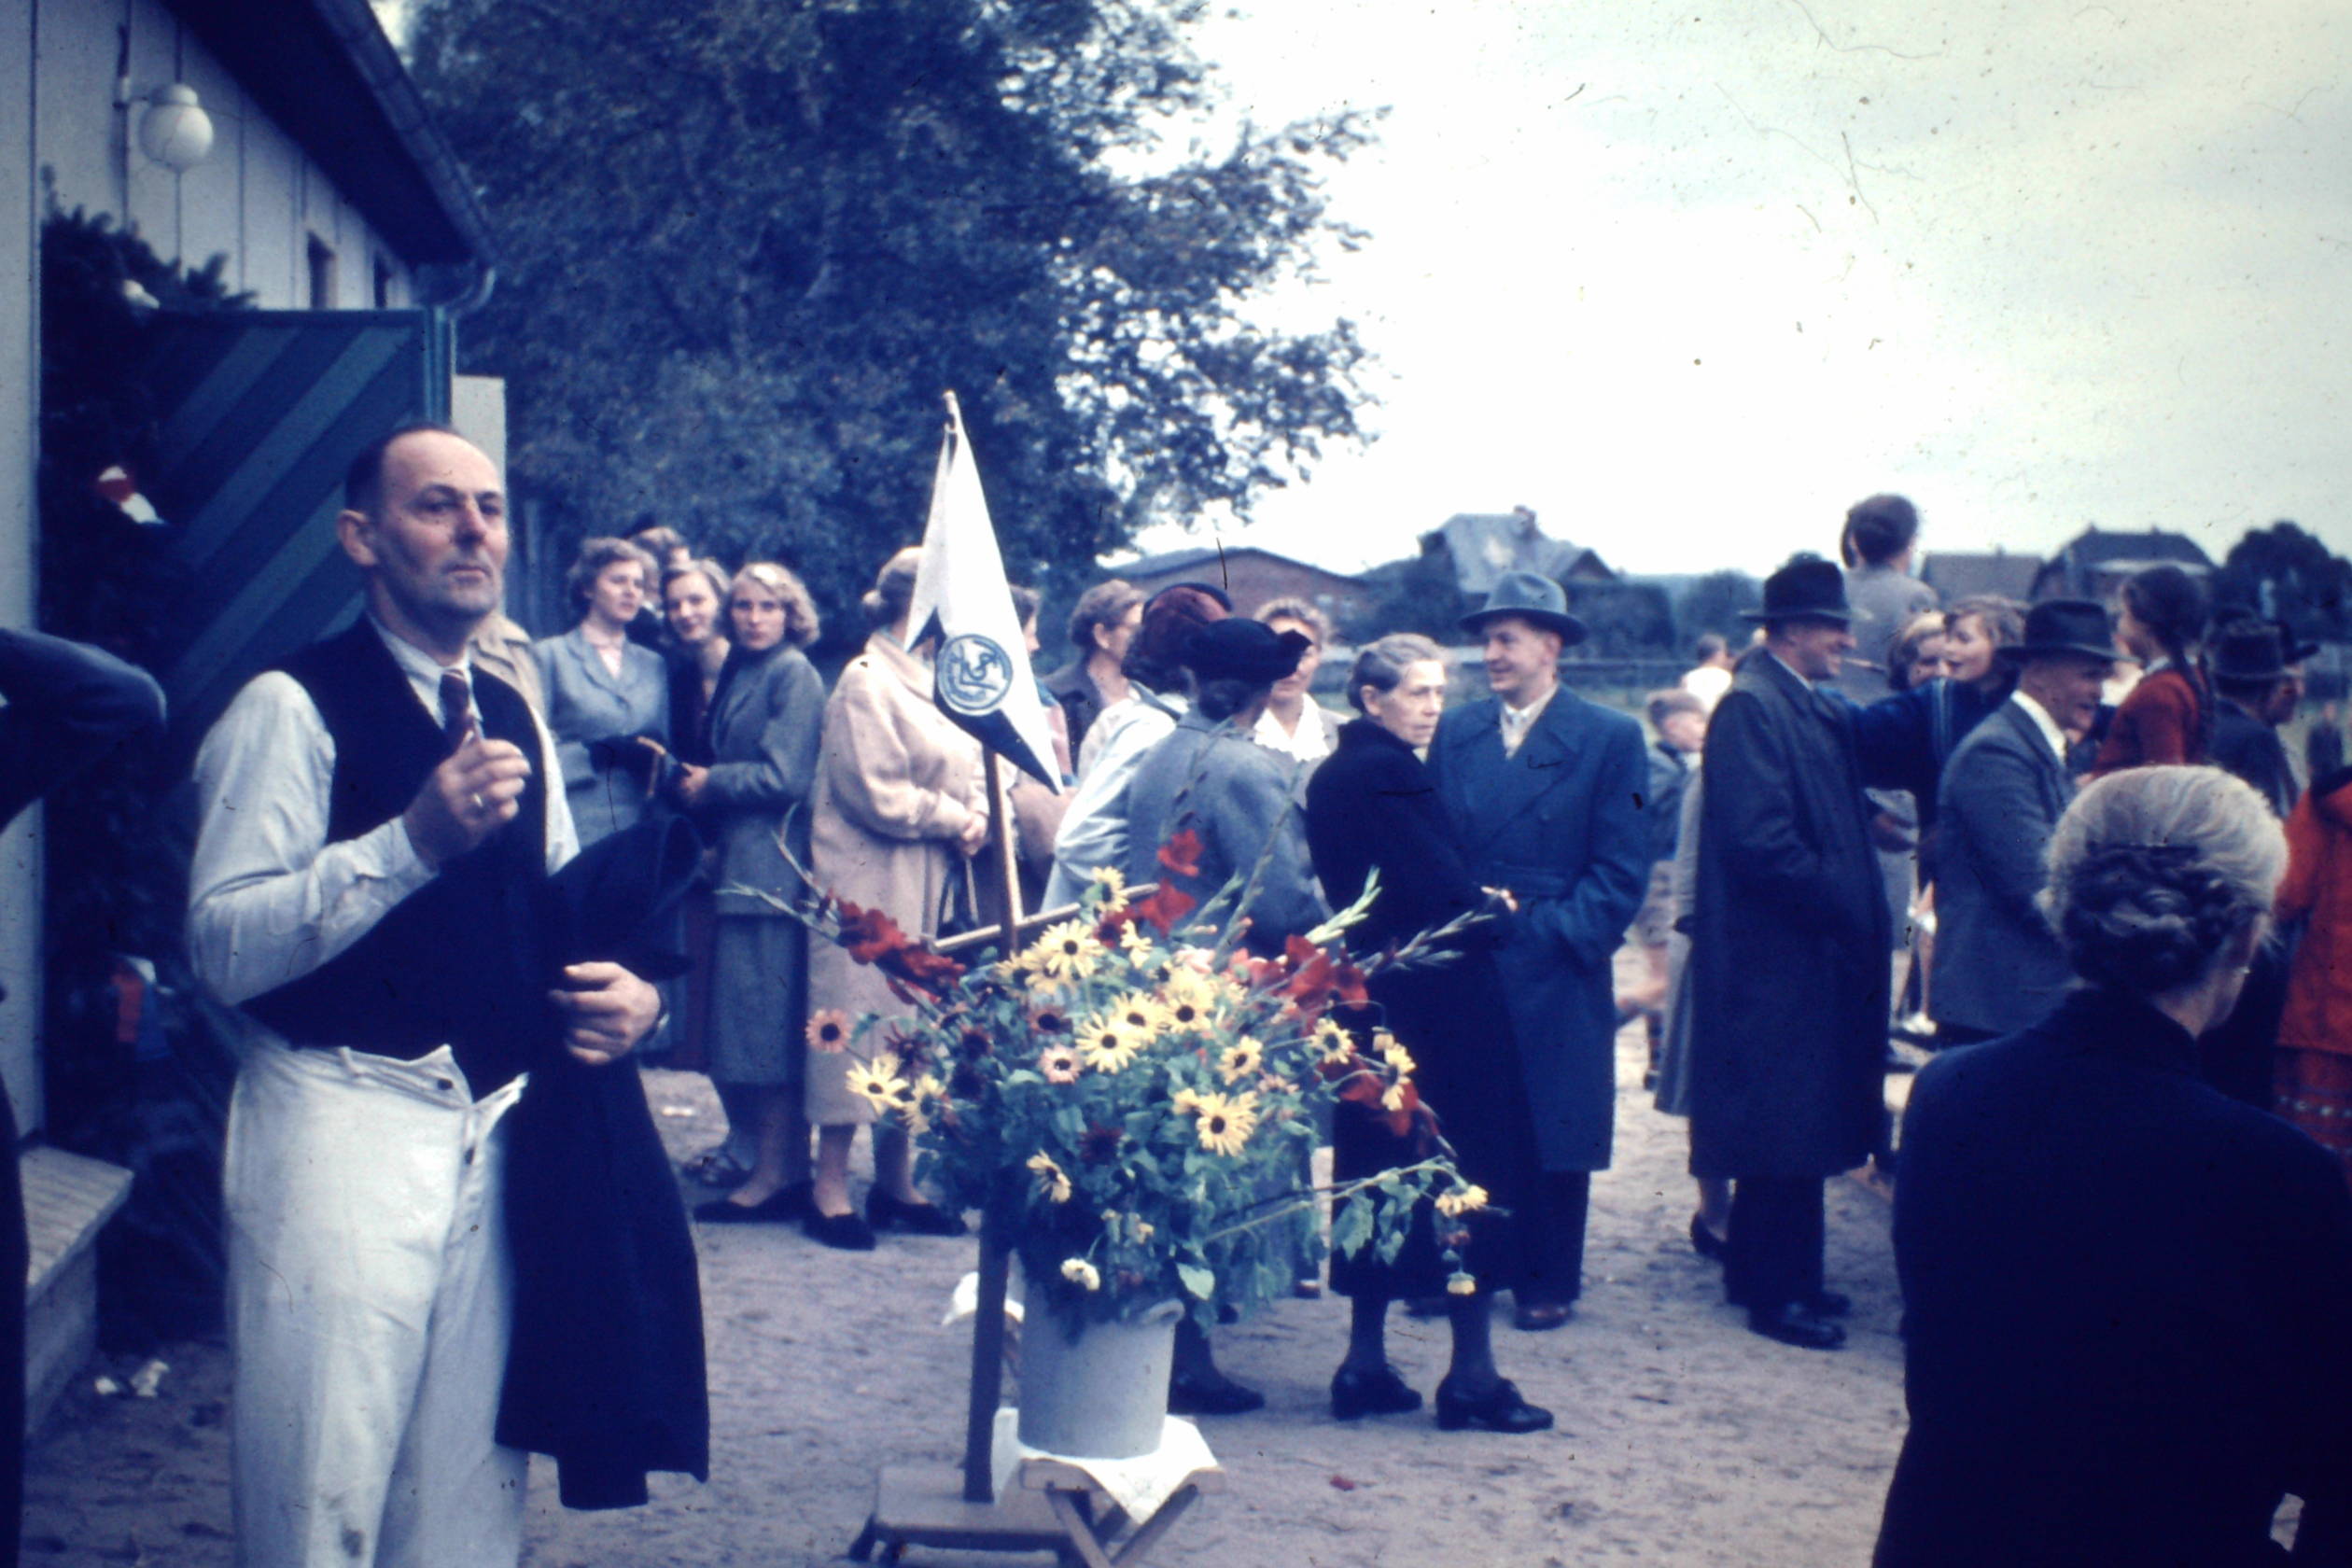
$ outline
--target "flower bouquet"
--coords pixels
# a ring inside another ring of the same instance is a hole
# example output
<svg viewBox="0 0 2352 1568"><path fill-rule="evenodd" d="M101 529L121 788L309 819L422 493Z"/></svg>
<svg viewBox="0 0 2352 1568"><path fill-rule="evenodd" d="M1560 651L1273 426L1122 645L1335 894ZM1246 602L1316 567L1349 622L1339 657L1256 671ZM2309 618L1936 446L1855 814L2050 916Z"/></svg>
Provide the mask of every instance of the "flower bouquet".
<svg viewBox="0 0 2352 1568"><path fill-rule="evenodd" d="M915 1015L884 1022L821 1011L807 1025L814 1052L835 1053L858 1093L918 1134L922 1170L951 1209L971 1210L1021 1259L1032 1313L1043 1305L1070 1324L1133 1320L1165 1301L1179 1300L1205 1325L1220 1305L1242 1309L1290 1290L1301 1244L1313 1248L1315 1194L1300 1181L1321 1109L1341 1099L1362 1103L1407 1129L1421 1113L1407 1049L1368 1021L1364 971L1350 963L1336 941L1361 905L1267 960L1238 950L1241 918L1187 926L1194 901L1168 883L1138 898L1110 871L1098 872L1076 913L1008 954L970 967L909 939L881 914L826 898L800 913L817 930L881 969ZM1378 1194L1382 1201L1338 1203L1332 1244L1350 1253L1368 1244L1393 1260L1423 1200L1434 1203L1454 1290L1475 1288L1460 1264L1458 1215L1483 1203L1431 1128L1432 1157L1336 1190L1335 1198ZM1198 840L1182 832L1159 852L1164 866L1189 873Z"/></svg>

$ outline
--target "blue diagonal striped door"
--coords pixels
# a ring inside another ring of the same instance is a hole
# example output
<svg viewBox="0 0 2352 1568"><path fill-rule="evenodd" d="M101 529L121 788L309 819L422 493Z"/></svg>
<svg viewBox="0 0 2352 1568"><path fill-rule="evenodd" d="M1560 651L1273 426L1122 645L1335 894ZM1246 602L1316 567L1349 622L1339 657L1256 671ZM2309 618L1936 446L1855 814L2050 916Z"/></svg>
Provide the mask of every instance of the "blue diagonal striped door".
<svg viewBox="0 0 2352 1568"><path fill-rule="evenodd" d="M176 535L176 553L195 595L161 666L176 734L186 741L202 734L250 676L347 621L360 603L360 576L337 545L333 529L345 468L364 445L403 422L448 417L451 364L446 319L426 309L359 312L245 311L160 319L148 380L161 413L156 458L143 485Z"/></svg>

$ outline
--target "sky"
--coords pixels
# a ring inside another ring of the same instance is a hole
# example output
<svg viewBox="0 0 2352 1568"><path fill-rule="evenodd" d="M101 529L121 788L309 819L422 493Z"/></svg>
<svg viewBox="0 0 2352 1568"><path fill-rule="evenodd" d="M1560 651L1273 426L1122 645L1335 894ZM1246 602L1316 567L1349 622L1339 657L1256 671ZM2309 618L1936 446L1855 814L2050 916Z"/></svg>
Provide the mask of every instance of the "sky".
<svg viewBox="0 0 2352 1568"><path fill-rule="evenodd" d="M1766 570L1798 548L1832 552L1846 505L1883 488L1909 494L1923 511L1925 548L2048 551L2090 525L2186 531L2218 556L2247 528L2290 517L2352 551L2352 14L2331 0L2189 0L2043 5L1980 0L1262 0L1203 23L1197 43L1232 93L1227 112L1270 125L1344 105L1388 108L1379 145L1332 175L1332 210L1374 237L1264 309L1284 325L1352 318L1379 357L1369 448L1330 452L1309 482L1266 498L1253 526L1218 535L1348 570L1413 552L1415 537L1455 512L1534 508L1544 526L1630 571ZM1147 549L1210 541L1162 527Z"/></svg>

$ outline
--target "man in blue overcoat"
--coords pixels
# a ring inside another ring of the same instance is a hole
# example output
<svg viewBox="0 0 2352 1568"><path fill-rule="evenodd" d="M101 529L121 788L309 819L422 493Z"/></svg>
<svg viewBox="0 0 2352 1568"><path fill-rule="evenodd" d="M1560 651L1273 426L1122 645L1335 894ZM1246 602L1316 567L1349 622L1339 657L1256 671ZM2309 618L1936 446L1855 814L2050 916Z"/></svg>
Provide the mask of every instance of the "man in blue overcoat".
<svg viewBox="0 0 2352 1568"><path fill-rule="evenodd" d="M1524 1220L1538 1249L1533 1283L1518 1292L1516 1322L1523 1329L1551 1328L1565 1321L1579 1292L1590 1174L1610 1165L1616 1095L1613 958L1643 897L1648 872L1645 743L1638 721L1579 698L1559 680L1559 654L1586 636L1558 583L1538 574L1514 571L1499 579L1484 605L1462 624L1480 639L1491 696L1447 712L1429 749L1429 767L1466 861L1480 885L1507 891L1516 902L1507 939L1497 955L1545 1173L1535 1211Z"/></svg>

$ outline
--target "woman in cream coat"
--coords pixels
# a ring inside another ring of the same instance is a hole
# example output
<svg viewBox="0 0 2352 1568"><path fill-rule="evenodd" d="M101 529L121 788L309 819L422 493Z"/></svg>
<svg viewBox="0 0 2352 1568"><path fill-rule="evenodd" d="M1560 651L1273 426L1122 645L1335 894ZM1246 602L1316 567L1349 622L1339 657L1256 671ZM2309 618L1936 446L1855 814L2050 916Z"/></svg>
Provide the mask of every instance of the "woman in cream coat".
<svg viewBox="0 0 2352 1568"><path fill-rule="evenodd" d="M879 908L912 937L931 937L967 875L965 862L987 840L987 823L980 746L934 706L931 665L906 647L907 617L920 552L907 548L888 562L863 605L875 628L862 652L845 667L829 700L811 814L813 873L819 887L862 908ZM875 1230L895 1223L917 1234L960 1235L962 1222L923 1200L913 1185L911 1146L903 1130L875 1127L875 1179L863 1221L848 1200L847 1166L857 1127L875 1121L874 1110L847 1088L847 1057L814 1060L805 1081L806 1118L820 1127L808 1234L828 1245L857 1250L873 1247ZM809 963L811 1014L835 1008L852 1020L871 1012L886 1019L909 1015L876 969L859 963L835 944L812 944Z"/></svg>

